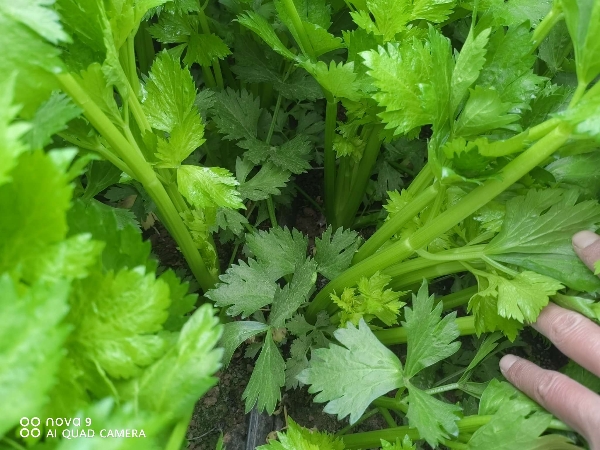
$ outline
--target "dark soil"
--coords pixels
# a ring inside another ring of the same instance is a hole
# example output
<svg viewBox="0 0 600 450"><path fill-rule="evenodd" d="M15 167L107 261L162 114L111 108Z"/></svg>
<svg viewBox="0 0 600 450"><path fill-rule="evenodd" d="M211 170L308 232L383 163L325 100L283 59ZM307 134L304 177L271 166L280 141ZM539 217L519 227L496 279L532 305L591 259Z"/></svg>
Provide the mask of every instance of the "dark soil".
<svg viewBox="0 0 600 450"><path fill-rule="evenodd" d="M517 347L511 350L517 355L530 360L545 369L554 370L559 370L568 363L569 359L563 354L546 338L532 328L528 327L523 330L520 334L520 338L526 345L522 347Z"/></svg>

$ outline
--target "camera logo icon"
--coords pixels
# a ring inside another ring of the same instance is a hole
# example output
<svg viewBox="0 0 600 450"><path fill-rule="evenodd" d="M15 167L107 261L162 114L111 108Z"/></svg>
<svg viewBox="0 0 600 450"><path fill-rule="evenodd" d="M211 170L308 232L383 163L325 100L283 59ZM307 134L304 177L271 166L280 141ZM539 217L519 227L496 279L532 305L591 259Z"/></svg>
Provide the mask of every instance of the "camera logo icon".
<svg viewBox="0 0 600 450"><path fill-rule="evenodd" d="M36 438L40 437L41 433L40 426L41 421L38 417L34 417L30 419L26 417L21 417L20 422L21 428L19 433L20 433L21 438L25 438L29 437Z"/></svg>

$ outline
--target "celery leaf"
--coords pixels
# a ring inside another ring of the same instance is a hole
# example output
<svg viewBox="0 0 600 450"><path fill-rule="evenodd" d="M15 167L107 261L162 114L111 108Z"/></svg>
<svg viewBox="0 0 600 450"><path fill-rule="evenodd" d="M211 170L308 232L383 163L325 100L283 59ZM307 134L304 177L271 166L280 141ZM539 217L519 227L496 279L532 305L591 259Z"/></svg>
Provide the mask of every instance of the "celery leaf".
<svg viewBox="0 0 600 450"><path fill-rule="evenodd" d="M107 188L119 182L122 174L121 170L108 161L98 160L94 160L90 164L86 174L87 182L84 194L82 199L89 200Z"/></svg>
<svg viewBox="0 0 600 450"><path fill-rule="evenodd" d="M519 321L499 315L498 310L498 293L495 284L489 281L487 277L476 275L478 280L479 289L478 293L472 296L468 304L468 312L473 313L475 330L478 336L486 332L501 331L511 341L515 340L519 331L523 326Z"/></svg>
<svg viewBox="0 0 600 450"><path fill-rule="evenodd" d="M161 358L145 370L139 378L131 381L128 385L128 396L135 398L142 409L168 415L172 417L181 417L189 413L198 399L216 383L217 379L212 376L221 366L220 362L223 350L215 348L221 335L222 329L212 307L205 304L196 310L183 327L176 341Z"/></svg>
<svg viewBox="0 0 600 450"><path fill-rule="evenodd" d="M342 450L345 448L342 440L339 438L324 432L310 430L299 425L288 416L287 419L287 430L285 433L281 432L277 432L277 436L278 440L269 440L268 444L259 446L256 450Z"/></svg>
<svg viewBox="0 0 600 450"><path fill-rule="evenodd" d="M374 20L372 20L368 11L360 10L356 12L351 12L350 14L357 25L365 30L374 34L382 36L384 42L392 41L396 34L406 30L406 25L411 19L411 6L409 1L381 0L372 0L366 2L369 10Z"/></svg>
<svg viewBox="0 0 600 450"><path fill-rule="evenodd" d="M17 424L21 418L36 415L48 400L47 393L56 381L59 364L64 354L62 347L69 330L68 326L62 322L68 311L68 283L37 283L25 289L15 284L8 274L3 274L0 278L0 314L3 324L0 330L0 396L3 400L0 409L0 437Z"/></svg>
<svg viewBox="0 0 600 450"><path fill-rule="evenodd" d="M13 94L16 78L16 74L5 78L7 79L0 81L0 159L3 163L0 166L0 186L11 179L10 174L11 170L17 165L19 155L27 149L22 141L22 136L31 129L31 125L25 122L13 122L21 107L13 106Z"/></svg>
<svg viewBox="0 0 600 450"><path fill-rule="evenodd" d="M251 140L255 138L257 134L258 120L261 113L261 109L259 105L259 99L254 97L245 90L241 90L239 94L232 89L228 88L227 90L219 93L215 96L215 102L212 108L213 118L220 132L225 135L224 138L230 140L247 139Z"/></svg>
<svg viewBox="0 0 600 450"><path fill-rule="evenodd" d="M245 208L238 193L235 188L239 183L226 168L214 167L203 167L187 165L183 165L177 169L177 182L179 191L191 204L200 209L219 206L234 209Z"/></svg>
<svg viewBox="0 0 600 450"><path fill-rule="evenodd" d="M81 114L81 109L75 105L65 94L54 91L48 100L42 104L31 121L32 127L24 138L28 145L32 149L41 149L52 142L52 136L64 130L68 122Z"/></svg>
<svg viewBox="0 0 600 450"><path fill-rule="evenodd" d="M472 28L456 60L456 64L452 76L452 95L451 108L453 113L467 93L470 86L476 81L485 62L486 47L488 43L491 30L489 28L482 31L475 36L475 28Z"/></svg>
<svg viewBox="0 0 600 450"><path fill-rule="evenodd" d="M273 414L277 403L281 397L280 389L285 383L285 362L278 348L273 340L271 328L269 329L265 337L261 352L257 360L251 377L246 388L243 393L242 397L246 402L246 411L247 413L256 405L259 412L266 410L269 414Z"/></svg>
<svg viewBox="0 0 600 450"><path fill-rule="evenodd" d="M296 68L286 80L280 70L281 57L252 41L247 39L241 39L235 43L234 57L236 63L231 69L237 76L237 78L250 83L263 82L271 84L275 90L281 93L284 98L298 100L315 100L322 97L322 90L314 78L301 68Z"/></svg>
<svg viewBox="0 0 600 450"><path fill-rule="evenodd" d="M109 272L105 274L93 273L85 279L74 283L70 299L71 307L69 319L76 327L70 339L70 357L88 359L103 369L113 378L130 378L138 374L141 368L152 363L164 353L166 344L164 337L154 333L158 332L167 318L170 298L168 285L160 280L156 280L153 274L145 274L139 270L122 270L117 273Z"/></svg>
<svg viewBox="0 0 600 450"><path fill-rule="evenodd" d="M456 5L456 0L437 0L433 1L427 0L413 0L411 16L411 20L421 19L436 23L440 23L446 21Z"/></svg>
<svg viewBox="0 0 600 450"><path fill-rule="evenodd" d="M0 185L0 257L0 273L18 268L19 264L35 258L48 246L63 240L67 232L67 223L65 214L70 205L72 192L65 175L54 163L48 155L40 151L25 153L20 156L18 164L10 173L12 183Z"/></svg>
<svg viewBox="0 0 600 450"><path fill-rule="evenodd" d="M275 295L269 318L269 324L274 327L283 327L287 319L291 318L301 305L308 301L314 289L317 276L317 265L315 261L309 258L302 263L296 266L292 280L285 287L278 290Z"/></svg>
<svg viewBox="0 0 600 450"><path fill-rule="evenodd" d="M521 322L534 323L539 313L549 303L549 296L553 295L564 286L553 279L533 272L523 271L511 280L501 277L496 277L495 281L498 285L498 313L502 316L508 318L513 318Z"/></svg>
<svg viewBox="0 0 600 450"><path fill-rule="evenodd" d="M189 38L187 50L184 60L185 64L191 67L193 63L197 63L201 66L206 67L210 66L215 59L224 59L232 53L222 39L214 34L203 34L193 33Z"/></svg>
<svg viewBox="0 0 600 450"><path fill-rule="evenodd" d="M331 280L336 277L350 266L354 254L358 248L360 241L358 234L352 230L345 230L339 227L332 236L332 229L330 225L321 236L315 239L315 259L318 265L318 270L322 275Z"/></svg>
<svg viewBox="0 0 600 450"><path fill-rule="evenodd" d="M416 450L416 444L413 444L411 439L406 434L401 442L400 438L396 438L396 440L394 443L390 443L384 440L381 441L382 450Z"/></svg>
<svg viewBox="0 0 600 450"><path fill-rule="evenodd" d="M455 134L461 136L476 136L493 130L498 128L502 128L518 120L518 116L514 114L509 114L513 104L502 102L500 95L497 91L476 86L470 90L470 95L455 125Z"/></svg>
<svg viewBox="0 0 600 450"><path fill-rule="evenodd" d="M520 113L525 110L529 109L529 104L539 90L544 78L534 74L531 68L537 59L532 53L532 42L530 29L528 23L523 23L517 26L512 26L505 32L502 26L491 34L486 55L486 62L481 72L477 84L483 88L495 89L500 96L501 101L512 105L511 113Z"/></svg>
<svg viewBox="0 0 600 450"><path fill-rule="evenodd" d="M215 302L217 307L228 307L227 314L231 316L242 314L242 318L248 317L261 308L272 303L278 286L275 281L282 275L270 273L264 266L250 258L247 264L241 260L239 265L234 265L228 269L226 273L220 276L220 283L204 295Z"/></svg>
<svg viewBox="0 0 600 450"><path fill-rule="evenodd" d="M169 134L169 139L158 136L157 151L156 155L162 162L158 167L176 167L192 152L203 143L204 127L195 103L196 97L196 88L188 68L182 68L179 59L164 50L157 57L153 64L145 87L147 92L143 107L151 127Z"/></svg>
<svg viewBox="0 0 600 450"><path fill-rule="evenodd" d="M189 294L189 283L180 280L173 270L169 269L160 275L159 280L168 284L170 295L170 304L168 310L168 318L163 324L164 329L170 331L180 331L189 318L188 314L194 310L196 302L198 298L198 294Z"/></svg>
<svg viewBox="0 0 600 450"><path fill-rule="evenodd" d="M101 64L94 63L89 65L86 69L73 76L76 80L91 98L94 102L116 125L123 126L124 124L120 111L115 100L113 87L109 85L105 75L102 70Z"/></svg>
<svg viewBox="0 0 600 450"><path fill-rule="evenodd" d="M595 292L600 290L600 279L596 277L573 251L569 254L556 254L552 253L546 254L511 253L498 255L493 255L493 260L513 264L527 270L536 272L551 278L573 289L585 292Z"/></svg>
<svg viewBox="0 0 600 450"><path fill-rule="evenodd" d="M558 117L565 120L569 123L574 126L576 134L585 137L593 139L597 142L600 141L600 102L598 101L600 95L594 95L593 91L589 91L593 94L586 95L574 106L557 114Z"/></svg>
<svg viewBox="0 0 600 450"><path fill-rule="evenodd" d="M304 21L302 22L306 35L307 35L316 57L318 57L324 54L343 47L342 40L330 33L324 28L318 25Z"/></svg>
<svg viewBox="0 0 600 450"><path fill-rule="evenodd" d="M307 61L301 65L317 80L327 95L331 95L335 98L346 98L350 100L357 101L361 98L356 82L356 75L354 72L354 63L351 62L346 64L340 63L336 65L334 61L330 62L329 66L321 61L315 63Z"/></svg>
<svg viewBox="0 0 600 450"><path fill-rule="evenodd" d="M169 44L176 44L187 43L190 35L194 34L198 25L196 20L194 20L195 16L184 14L172 13L166 12L160 15L157 22L148 27L148 31L153 38L162 43Z"/></svg>
<svg viewBox="0 0 600 450"><path fill-rule="evenodd" d="M569 186L575 186L581 189L592 198L600 191L600 173L597 169L600 165L600 152L591 152L589 153L579 154L558 159L549 164L546 168L554 177L561 184Z"/></svg>
<svg viewBox="0 0 600 450"><path fill-rule="evenodd" d="M385 110L377 115L386 123L386 129L391 129L395 135L407 133L427 124L432 124L436 127L440 127L449 118L450 88L453 64L450 41L433 28L429 29L428 39L423 43L416 39L404 41L401 45L391 43L385 48L379 47L378 51L372 50L361 53L365 64L369 69L366 73L373 79L373 83L379 90L372 96Z"/></svg>
<svg viewBox="0 0 600 450"><path fill-rule="evenodd" d="M355 423L362 415L372 401L392 390L403 386L404 382L401 362L395 354L378 341L362 318L357 329L351 322L347 327L336 330L333 334L342 345L330 344L328 348L313 349L310 367L302 372L297 377L302 383L311 385L308 392L317 394L314 401L319 403L329 402L325 407L324 412L335 414L341 419L349 415L351 424Z"/></svg>
<svg viewBox="0 0 600 450"><path fill-rule="evenodd" d="M277 273L279 278L285 275L293 273L299 265L303 264L306 258L306 254L308 243L307 237L295 229L290 230L278 227L267 231L260 230L251 235L247 236L247 246L260 263L271 268L272 273Z"/></svg>
<svg viewBox="0 0 600 450"><path fill-rule="evenodd" d="M357 283L357 288L344 288L341 297L331 293L331 297L335 304L341 309L340 322L341 326L345 326L348 321L357 326L361 319L368 323L376 318L389 326L397 323L397 316L405 303L398 300L405 292L396 292L391 289L384 289L392 279L387 275L377 272L370 277L361 277Z"/></svg>
<svg viewBox="0 0 600 450"><path fill-rule="evenodd" d="M90 233L95 241L107 242L102 252L102 266L107 270L113 270L117 271L123 268L128 268L132 269L138 266L145 266L148 271L153 271L156 267L156 261L150 257L150 243L143 240L135 224L130 220L123 222L123 218L118 209L107 206L95 200L85 201L79 200L74 202L73 207L67 212L67 218L69 229L69 237L82 233Z"/></svg>
<svg viewBox="0 0 600 450"><path fill-rule="evenodd" d="M238 145L248 150L244 155L255 164L270 162L282 169L295 174L305 173L311 167L309 162L311 159L312 145L308 136L302 134L298 134L292 139L285 142L281 146L271 145L257 139L241 141Z"/></svg>
<svg viewBox="0 0 600 450"><path fill-rule="evenodd" d="M201 146L205 141L204 136L204 127L197 112L195 111L185 117L182 122L176 124L170 133L168 141L160 137L158 139L155 156L161 161L155 167L162 168L176 168L197 148Z"/></svg>
<svg viewBox="0 0 600 450"><path fill-rule="evenodd" d="M190 114L198 112L195 108L196 90L191 74L187 68L182 68L179 59L164 51L158 54L152 66L146 86L147 95L143 107L151 126L156 129L169 133Z"/></svg>
<svg viewBox="0 0 600 450"><path fill-rule="evenodd" d="M87 277L91 268L98 260L106 244L103 242L91 240L91 234L78 234L47 247L42 250L33 258L28 262L22 275L24 279L30 282L38 280L57 282L61 279L79 279Z"/></svg>
<svg viewBox="0 0 600 450"><path fill-rule="evenodd" d="M449 438L457 435L459 430L456 422L460 419L458 414L463 409L459 406L443 402L410 384L408 397L409 407L406 415L409 421L410 426L418 429L421 438L435 449L440 440Z"/></svg>
<svg viewBox="0 0 600 450"><path fill-rule="evenodd" d="M571 359L567 364L567 365L561 368L561 372L568 376L572 379L583 385L592 391L596 393L600 394L600 377L592 373L578 364Z"/></svg>
<svg viewBox="0 0 600 450"><path fill-rule="evenodd" d="M259 322L251 321L236 321L227 323L223 327L223 335L221 339L221 344L224 350L223 357L223 363L225 367L228 366L235 350L245 341L256 335L264 332L269 329L268 325Z"/></svg>
<svg viewBox="0 0 600 450"><path fill-rule="evenodd" d="M586 201L578 202L579 193L573 190L548 189L544 190L529 190L525 196L515 197L506 203L506 214L500 233L485 247L485 253L491 255L509 253L521 253L536 254L551 253L561 255L572 255L571 236L582 229L591 229L600 223L600 205L595 201Z"/></svg>
<svg viewBox="0 0 600 450"><path fill-rule="evenodd" d="M434 295L428 295L428 286L424 281L416 296L413 294L413 308L405 307L405 322L401 322L407 331L407 359L405 365L405 374L409 379L425 368L456 353L460 346L460 342L455 341L459 334L458 328L454 320L456 316L455 311L441 318L442 308L441 301L434 306Z"/></svg>
<svg viewBox="0 0 600 450"><path fill-rule="evenodd" d="M295 6L301 19L326 29L331 25L331 5L325 0L294 0Z"/></svg>
<svg viewBox="0 0 600 450"><path fill-rule="evenodd" d="M561 0L562 9L565 16L565 21L573 42L574 46L578 80L584 84L589 84L600 72L600 42L597 37L600 33L600 5L597 1L591 0Z"/></svg>
<svg viewBox="0 0 600 450"><path fill-rule="evenodd" d="M282 192L280 189L284 187L290 178L291 173L278 167L267 161L251 179L246 181L246 173L242 179L238 169L241 160L238 159L236 166L236 176L240 182L238 190L242 198L248 199L254 201L264 200L273 195L278 195Z"/></svg>
<svg viewBox="0 0 600 450"><path fill-rule="evenodd" d="M260 37L276 52L290 60L294 60L296 57L281 41L270 24L264 18L254 11L247 11L238 17L238 22L243 26L255 32Z"/></svg>
<svg viewBox="0 0 600 450"><path fill-rule="evenodd" d="M57 12L53 9L48 7L54 5L54 0L22 0L17 2L4 1L0 5L0 11L17 21L22 23L52 43L55 44L61 41L69 41L70 39L61 26Z"/></svg>
<svg viewBox="0 0 600 450"><path fill-rule="evenodd" d="M546 448L542 445L544 438L539 437L547 428L552 418L550 414L546 413L534 402L508 384L493 379L482 394L479 410L479 415L493 415L492 419L474 433L468 443L468 449L473 450L482 450L490 448L511 449L516 447L522 449Z"/></svg>

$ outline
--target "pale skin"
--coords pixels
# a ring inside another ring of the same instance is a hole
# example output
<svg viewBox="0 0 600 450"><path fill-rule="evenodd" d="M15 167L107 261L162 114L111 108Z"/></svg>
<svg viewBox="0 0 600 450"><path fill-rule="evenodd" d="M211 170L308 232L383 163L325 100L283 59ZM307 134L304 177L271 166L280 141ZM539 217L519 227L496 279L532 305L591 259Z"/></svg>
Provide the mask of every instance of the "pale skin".
<svg viewBox="0 0 600 450"><path fill-rule="evenodd" d="M545 370L526 360L513 355L505 355L500 362L500 368L504 376L516 387L585 437L592 450L600 450L600 396L568 377L555 371ZM533 327L548 338L563 353L583 367L600 377L600 326L582 315L551 303L543 309ZM582 231L573 236L573 247L584 263L593 271L595 261L600 260L600 236L588 231Z"/></svg>

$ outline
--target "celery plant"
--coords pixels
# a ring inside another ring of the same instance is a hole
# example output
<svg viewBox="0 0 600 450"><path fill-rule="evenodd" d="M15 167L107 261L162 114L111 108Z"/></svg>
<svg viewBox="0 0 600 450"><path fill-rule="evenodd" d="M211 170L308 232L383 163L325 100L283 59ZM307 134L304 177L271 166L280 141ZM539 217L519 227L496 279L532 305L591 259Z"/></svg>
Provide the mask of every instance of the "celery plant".
<svg viewBox="0 0 600 450"><path fill-rule="evenodd" d="M350 422L335 435L310 431L290 419L288 432L262 448L416 448L420 440L432 447L487 450L500 442L511 448L573 448L582 442L561 422L498 379L497 354L520 342L519 334L551 300L598 321L600 281L578 260L569 243L573 232L600 228L598 137L600 133L600 3L596 0L347 0L276 0L201 2L187 0L34 0L0 4L3 88L0 94L0 203L9 214L0 218L0 304L23 332L18 341L6 337L9 359L42 331L49 335L39 359L25 360L31 372L52 374L31 393L30 411L44 409L43 394L58 385L53 397L60 401L67 386L78 387L73 407L103 415L102 397L124 403L104 416L157 417L157 446L179 448L195 400L209 387L219 352L211 350L219 331L205 306L192 315L194 299L169 271L156 277L156 266L133 227L154 212L169 230L208 300L221 310L221 318L241 316L223 325L224 363L228 364L239 346L251 339L245 354L257 362L243 395L246 408L275 412L283 390L306 386L326 411ZM326 224L319 236L309 236L289 227L289 208L308 200L316 229L323 211ZM353 426L379 414L389 429L350 434ZM600 389L597 378L570 363L564 371L592 389ZM18 378L6 376L0 391L28 397ZM99 319L118 310L128 318L134 309L141 319L117 323ZM47 324L24 313L26 305L48 311ZM220 276L217 247L231 262ZM16 427L14 412L0 428L2 434ZM132 194L138 196L131 212L119 208ZM198 358L212 362L195 378ZM166 377L172 367L180 367L181 378ZM185 385L179 393L172 380Z"/></svg>

